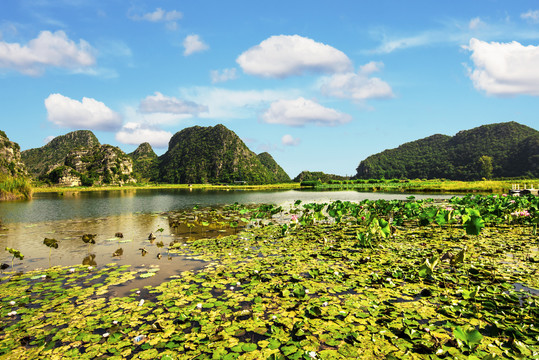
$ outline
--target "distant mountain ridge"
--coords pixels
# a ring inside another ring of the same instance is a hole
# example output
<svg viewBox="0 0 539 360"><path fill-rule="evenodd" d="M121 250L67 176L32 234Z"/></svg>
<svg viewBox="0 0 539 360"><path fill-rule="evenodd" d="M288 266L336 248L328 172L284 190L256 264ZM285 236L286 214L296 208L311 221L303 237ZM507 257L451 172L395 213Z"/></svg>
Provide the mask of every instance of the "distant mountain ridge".
<svg viewBox="0 0 539 360"><path fill-rule="evenodd" d="M396 148L386 150L368 157L359 164L355 178L444 178L456 180L473 180L480 179L487 174L479 159L483 157L491 163L490 177L517 177L522 176L539 177L539 131L524 125L513 122L507 122L480 126L469 130L460 131L454 137L438 134L403 144Z"/></svg>
<svg viewBox="0 0 539 360"><path fill-rule="evenodd" d="M319 171L315 172L308 171L304 170L293 179L294 182L313 181L319 181L323 183L326 183L332 180L348 180L350 177L332 174L328 174Z"/></svg>
<svg viewBox="0 0 539 360"><path fill-rule="evenodd" d="M289 177L268 153L254 154L234 132L220 124L212 127L193 126L179 131L170 139L168 152L158 157L149 143L143 143L133 152L128 155L118 148L110 145L101 145L95 135L90 130L78 130L55 138L41 148L30 149L22 152L22 159L31 171L33 177L51 183L65 186L115 184L121 184L138 181L151 181L171 183L237 183L264 184L290 181Z"/></svg>

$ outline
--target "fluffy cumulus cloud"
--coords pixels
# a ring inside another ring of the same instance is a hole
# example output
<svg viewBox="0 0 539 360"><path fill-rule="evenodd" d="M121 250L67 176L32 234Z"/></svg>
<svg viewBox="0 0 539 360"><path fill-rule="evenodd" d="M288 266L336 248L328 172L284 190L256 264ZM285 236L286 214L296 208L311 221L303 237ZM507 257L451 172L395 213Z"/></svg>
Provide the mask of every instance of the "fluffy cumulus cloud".
<svg viewBox="0 0 539 360"><path fill-rule="evenodd" d="M295 138L291 135L290 134L286 134L282 137L281 142L282 144L286 146L296 146L300 144L300 138Z"/></svg>
<svg viewBox="0 0 539 360"><path fill-rule="evenodd" d="M509 43L487 42L472 38L467 46L463 48L472 52L471 57L473 64L473 68L469 70L469 75L476 89L483 91L488 95L501 96L511 96L523 94L539 96L539 52L539 46L525 46L515 41Z"/></svg>
<svg viewBox="0 0 539 360"><path fill-rule="evenodd" d="M158 7L155 11L146 13L135 13L132 8L128 14L128 17L133 20L138 21L160 22L164 22L169 29L173 30L177 29L177 21L183 17L182 13L176 10L166 11Z"/></svg>
<svg viewBox="0 0 539 360"><path fill-rule="evenodd" d="M521 18L532 22L535 23L539 23L539 10L529 10L528 12L521 14Z"/></svg>
<svg viewBox="0 0 539 360"><path fill-rule="evenodd" d="M210 73L212 83L218 83L236 79L238 77L236 68L228 68L220 71L216 70L212 70Z"/></svg>
<svg viewBox="0 0 539 360"><path fill-rule="evenodd" d="M328 96L353 100L358 101L375 98L390 98L394 96L391 86L387 83L379 78L369 76L374 72L380 71L381 67L383 67L383 63L375 62L371 62L360 67L357 73L351 72L335 74L328 78L322 80L321 90L323 94Z"/></svg>
<svg viewBox="0 0 539 360"><path fill-rule="evenodd" d="M265 40L241 54L236 60L244 72L251 75L273 78L283 78L295 75L300 75L308 72L323 73L328 73L345 72L352 69L352 62L344 53L337 49L330 46L299 35L280 35L273 36Z"/></svg>
<svg viewBox="0 0 539 360"><path fill-rule="evenodd" d="M46 67L55 67L68 69L76 71L93 66L96 61L93 48L85 41L81 40L77 43L67 37L66 33L62 31L51 32L49 31L42 31L37 38L31 40L25 45L0 41L0 68L10 69L15 70L27 75L36 76L42 74Z"/></svg>
<svg viewBox="0 0 539 360"><path fill-rule="evenodd" d="M279 100L272 103L267 111L262 116L262 120L267 123L278 124L282 124L292 126L303 126L309 124L313 124L325 126L332 126L342 124L351 121L351 116L330 108L325 107L311 100L300 97L294 100Z"/></svg>
<svg viewBox="0 0 539 360"><path fill-rule="evenodd" d="M81 101L75 100L57 93L48 96L44 101L48 116L49 121L60 127L76 129L85 129L109 131L114 131L120 128L122 123L122 119L120 115L106 106L104 103L91 98L84 97Z"/></svg>
<svg viewBox="0 0 539 360"><path fill-rule="evenodd" d="M184 56L188 56L198 52L201 52L206 50L210 47L202 41L199 35L193 34L188 36L184 39L183 43L184 49Z"/></svg>
<svg viewBox="0 0 539 360"><path fill-rule="evenodd" d="M144 114L159 113L163 113L183 115L185 114L189 115L196 116L200 113L208 111L208 107L194 103L196 102L182 100L174 97L169 97L164 95L159 92L155 92L155 94L148 96L139 103L139 111Z"/></svg>
<svg viewBox="0 0 539 360"><path fill-rule="evenodd" d="M153 127L147 125L134 122L127 122L115 136L116 140L124 144L138 145L144 142L149 142L153 148L166 148L171 137L172 137L172 133Z"/></svg>

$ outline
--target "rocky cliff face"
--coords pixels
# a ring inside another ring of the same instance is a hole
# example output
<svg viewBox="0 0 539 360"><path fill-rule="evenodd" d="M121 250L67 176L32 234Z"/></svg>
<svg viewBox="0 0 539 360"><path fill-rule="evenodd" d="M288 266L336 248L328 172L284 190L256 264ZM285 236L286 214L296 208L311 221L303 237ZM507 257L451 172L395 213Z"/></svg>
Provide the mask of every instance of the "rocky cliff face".
<svg viewBox="0 0 539 360"><path fill-rule="evenodd" d="M161 181L168 183L231 183L244 182L252 184L270 183L274 181L273 175L260 161L256 154L249 150L240 138L233 132L222 125L217 125L213 127L204 127L196 126L184 129L173 136L170 141L168 151L159 158L160 162L159 169Z"/></svg>
<svg viewBox="0 0 539 360"><path fill-rule="evenodd" d="M130 157L117 147L106 145L95 146L89 149L80 149L69 152L65 158L63 164L54 168L43 177L52 183L66 186L76 186L81 185L85 186L98 185L120 185L128 183L136 182L133 172L133 163Z"/></svg>
<svg viewBox="0 0 539 360"><path fill-rule="evenodd" d="M159 161L158 157L153 150L149 143L145 142L145 143L140 144L138 148L133 152L128 155L132 158L133 162L133 169L135 174L137 178L144 179L150 181L158 181L159 173Z"/></svg>
<svg viewBox="0 0 539 360"><path fill-rule="evenodd" d="M21 159L20 147L17 143L10 141L4 131L0 131L0 178L5 177L26 177L28 174L25 166Z"/></svg>
<svg viewBox="0 0 539 360"><path fill-rule="evenodd" d="M100 145L96 136L89 130L74 131L62 136L58 136L42 147L26 150L21 153L23 160L32 176L37 177L45 175L55 168L63 164L66 157L70 152L76 149L89 149Z"/></svg>
<svg viewBox="0 0 539 360"><path fill-rule="evenodd" d="M287 173L283 170L269 153L264 152L257 155L262 164L272 173L273 177L273 183L279 183L290 182L291 180Z"/></svg>

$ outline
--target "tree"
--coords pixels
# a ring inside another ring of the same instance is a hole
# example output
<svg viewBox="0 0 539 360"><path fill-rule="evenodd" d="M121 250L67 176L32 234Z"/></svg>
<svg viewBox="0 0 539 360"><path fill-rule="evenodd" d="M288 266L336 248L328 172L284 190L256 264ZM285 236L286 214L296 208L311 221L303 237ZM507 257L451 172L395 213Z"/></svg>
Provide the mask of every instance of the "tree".
<svg viewBox="0 0 539 360"><path fill-rule="evenodd" d="M493 168L492 161L492 157L484 155L480 157L478 161L480 166L480 176L486 179L490 179L492 176Z"/></svg>

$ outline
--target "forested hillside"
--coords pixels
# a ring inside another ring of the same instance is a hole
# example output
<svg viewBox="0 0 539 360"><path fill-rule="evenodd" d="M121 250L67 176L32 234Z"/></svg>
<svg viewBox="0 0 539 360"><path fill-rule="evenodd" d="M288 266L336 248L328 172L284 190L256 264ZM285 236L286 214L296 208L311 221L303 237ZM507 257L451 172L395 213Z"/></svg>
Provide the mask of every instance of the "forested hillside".
<svg viewBox="0 0 539 360"><path fill-rule="evenodd" d="M369 157L361 162L357 168L356 178L443 178L459 180L471 180L496 177L539 177L539 132L533 128L513 122L508 122L481 126L470 130L461 131L452 137L438 134L422 139L403 144L397 148L384 151Z"/></svg>
<svg viewBox="0 0 539 360"><path fill-rule="evenodd" d="M327 174L323 172L318 171L314 172L308 171L303 171L293 179L294 182L313 181L319 181L323 183L327 183L331 180L348 180L349 177L331 174Z"/></svg>
<svg viewBox="0 0 539 360"><path fill-rule="evenodd" d="M174 135L169 142L169 147L167 152L159 158L159 167L160 181L167 183L223 183L246 182L252 184L265 184L275 182L273 173L268 170L261 162L256 154L252 152L234 132L220 124L213 127L205 127L195 126L181 130Z"/></svg>
<svg viewBox="0 0 539 360"><path fill-rule="evenodd" d="M73 150L82 149L89 149L101 145L96 136L90 130L77 130L55 138L45 145L39 148L29 149L21 152L21 156L29 171L35 178L46 174L59 165L63 165L65 157Z"/></svg>
<svg viewBox="0 0 539 360"><path fill-rule="evenodd" d="M283 170L269 153L264 152L257 155L260 161L273 175L272 182L277 183L283 183L291 181L291 180L287 173Z"/></svg>
<svg viewBox="0 0 539 360"><path fill-rule="evenodd" d="M138 178L147 180L152 181L158 181L159 177L159 162L158 157L153 150L149 143L145 142L145 143L140 144L138 148L132 153L128 154L133 160L133 170Z"/></svg>

